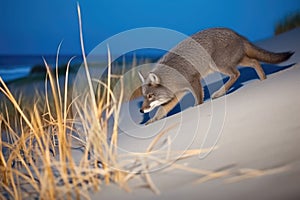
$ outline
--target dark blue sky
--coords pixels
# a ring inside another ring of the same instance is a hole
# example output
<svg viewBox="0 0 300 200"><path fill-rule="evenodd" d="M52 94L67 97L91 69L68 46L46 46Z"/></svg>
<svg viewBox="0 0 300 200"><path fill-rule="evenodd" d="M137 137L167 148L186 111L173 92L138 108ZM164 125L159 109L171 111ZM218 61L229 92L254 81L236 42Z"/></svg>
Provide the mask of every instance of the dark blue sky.
<svg viewBox="0 0 300 200"><path fill-rule="evenodd" d="M233 29L253 41L263 39L272 36L275 24L286 15L300 9L300 0L232 0L228 1L218 0L209 0L205 1L199 0L81 0L79 2L81 6L85 43L87 52L93 49L98 43L119 32L134 28L151 26L169 28L189 35L206 28L213 27L228 27ZM72 0L29 0L25 1L17 0L0 0L0 54L54 54L60 41L64 40L61 52L63 54L80 54L79 41L78 22L76 6L76 1Z"/></svg>

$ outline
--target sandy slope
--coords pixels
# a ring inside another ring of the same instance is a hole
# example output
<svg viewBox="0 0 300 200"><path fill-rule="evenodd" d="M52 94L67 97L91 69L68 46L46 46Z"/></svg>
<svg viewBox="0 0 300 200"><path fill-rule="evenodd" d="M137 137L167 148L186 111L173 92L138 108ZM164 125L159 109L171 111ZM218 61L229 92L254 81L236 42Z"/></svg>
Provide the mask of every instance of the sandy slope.
<svg viewBox="0 0 300 200"><path fill-rule="evenodd" d="M187 167L193 167L200 170L208 170L207 176L181 170L169 170L159 169L150 174L155 184L160 191L160 195L154 194L151 190L142 188L134 189L130 194L113 185L105 186L101 192L92 194L93 199L300 199L300 90L300 64L296 64L288 69L271 74L265 81L254 80L224 97L212 101L208 100L200 106L188 108L183 111L149 126L137 125L137 121L141 121L141 116L136 113L131 113L131 116L123 116L120 127L123 131L119 139L120 153L128 152L144 152L151 140L162 130L177 122L177 126L168 132L170 145L162 146L161 151L170 148L174 151L179 150L212 147L217 141L216 148L209 154L201 154L201 159L197 156L177 162ZM292 59L281 65L284 66L300 62L300 28L285 34L258 43L259 46L275 51L291 50L296 52ZM210 176L213 171L222 172L217 179ZM133 187L141 182L134 179L129 186ZM136 102L133 106L125 108L129 110L138 108ZM207 141L204 137L208 133ZM204 181L208 178L213 180Z"/></svg>

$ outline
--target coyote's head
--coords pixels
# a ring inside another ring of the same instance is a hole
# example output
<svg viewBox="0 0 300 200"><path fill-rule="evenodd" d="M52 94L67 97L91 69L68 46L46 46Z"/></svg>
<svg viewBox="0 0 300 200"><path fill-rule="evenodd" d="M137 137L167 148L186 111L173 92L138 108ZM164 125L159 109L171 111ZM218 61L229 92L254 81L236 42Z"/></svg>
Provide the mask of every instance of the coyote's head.
<svg viewBox="0 0 300 200"><path fill-rule="evenodd" d="M156 107L164 104L169 102L170 101L174 98L174 94L169 90L161 84L161 81L159 76L153 72L150 72L146 78L139 72L139 76L143 84L142 85L142 92L144 99L142 106L140 110L141 113L145 113L149 112L155 108Z"/></svg>

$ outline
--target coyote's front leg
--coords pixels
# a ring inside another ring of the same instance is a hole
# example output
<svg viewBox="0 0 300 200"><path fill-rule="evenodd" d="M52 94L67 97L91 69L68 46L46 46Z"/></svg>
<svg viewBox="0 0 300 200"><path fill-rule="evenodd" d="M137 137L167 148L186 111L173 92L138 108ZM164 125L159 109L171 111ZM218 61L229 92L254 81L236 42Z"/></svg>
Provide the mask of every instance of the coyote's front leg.
<svg viewBox="0 0 300 200"><path fill-rule="evenodd" d="M166 116L177 104L182 98L185 94L185 92L180 92L170 101L165 104L160 106L157 111L154 117L146 122L145 125L147 125L160 119Z"/></svg>

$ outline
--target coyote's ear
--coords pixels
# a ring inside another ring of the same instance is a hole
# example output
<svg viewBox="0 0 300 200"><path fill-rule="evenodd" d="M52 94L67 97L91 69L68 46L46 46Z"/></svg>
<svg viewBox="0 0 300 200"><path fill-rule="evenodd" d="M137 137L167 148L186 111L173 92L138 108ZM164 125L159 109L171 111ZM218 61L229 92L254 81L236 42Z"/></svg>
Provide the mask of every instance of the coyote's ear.
<svg viewBox="0 0 300 200"><path fill-rule="evenodd" d="M143 84L145 82L145 78L144 77L140 71L138 71L138 74L141 81Z"/></svg>
<svg viewBox="0 0 300 200"><path fill-rule="evenodd" d="M160 84L160 79L159 78L155 73L151 72L149 74L149 78L152 84L156 85Z"/></svg>

